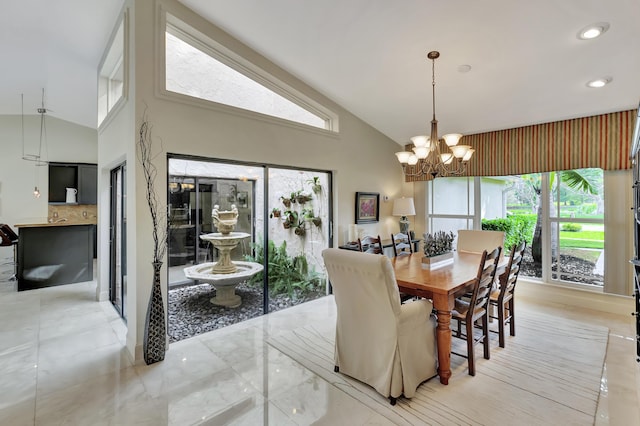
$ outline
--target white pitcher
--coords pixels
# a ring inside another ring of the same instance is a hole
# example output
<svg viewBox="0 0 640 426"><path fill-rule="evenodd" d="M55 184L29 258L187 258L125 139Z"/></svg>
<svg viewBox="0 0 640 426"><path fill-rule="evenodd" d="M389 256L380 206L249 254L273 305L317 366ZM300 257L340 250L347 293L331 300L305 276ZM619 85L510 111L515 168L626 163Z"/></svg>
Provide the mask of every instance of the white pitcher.
<svg viewBox="0 0 640 426"><path fill-rule="evenodd" d="M76 197L77 191L77 189L73 188L66 188L66 203L76 203L77 201Z"/></svg>

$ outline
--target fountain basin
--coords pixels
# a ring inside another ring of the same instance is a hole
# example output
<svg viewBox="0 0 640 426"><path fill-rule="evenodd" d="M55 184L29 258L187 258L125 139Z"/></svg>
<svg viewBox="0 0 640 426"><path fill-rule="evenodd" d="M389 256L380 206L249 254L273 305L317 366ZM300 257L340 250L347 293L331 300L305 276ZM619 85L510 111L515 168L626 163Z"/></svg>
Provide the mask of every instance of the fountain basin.
<svg viewBox="0 0 640 426"><path fill-rule="evenodd" d="M237 268L237 262L232 262L230 256L230 252L243 240L251 236L250 234L241 232L231 232L226 234L218 233L211 233L199 236L201 239L212 243L218 250L219 254L219 258L218 262L214 264L212 273L225 274L232 274L236 272Z"/></svg>
<svg viewBox="0 0 640 426"><path fill-rule="evenodd" d="M187 278L208 283L216 289L216 296L210 300L212 304L234 308L241 305L241 297L235 294L235 287L242 282L245 281L263 270L263 265L254 262L236 261L233 264L237 270L232 273L219 273L214 271L217 263L213 262L204 263L185 268L184 273Z"/></svg>

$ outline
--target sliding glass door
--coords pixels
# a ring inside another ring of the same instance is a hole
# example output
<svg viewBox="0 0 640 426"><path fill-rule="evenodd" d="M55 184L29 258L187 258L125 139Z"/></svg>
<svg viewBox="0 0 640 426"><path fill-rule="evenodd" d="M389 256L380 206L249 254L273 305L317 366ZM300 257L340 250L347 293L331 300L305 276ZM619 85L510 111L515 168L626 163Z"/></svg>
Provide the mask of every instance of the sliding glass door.
<svg viewBox="0 0 640 426"><path fill-rule="evenodd" d="M322 250L330 246L331 190L331 177L330 172L223 162L201 159L170 157L169 162L168 201L170 217L169 242L169 333L171 342L273 311L286 308L325 295L327 287L321 254ZM237 222L230 237L242 236L230 253L230 260L239 267L240 272L227 275L213 272L213 268L221 258L219 242L226 238L220 234L212 219L212 211L217 206L218 212L237 211ZM262 271L247 276L242 270L252 265L261 265Z"/></svg>
<svg viewBox="0 0 640 426"><path fill-rule="evenodd" d="M124 164L111 170L110 181L110 284L110 301L118 312L122 318L126 320L126 295L127 291L126 282L127 271L126 264L126 169Z"/></svg>

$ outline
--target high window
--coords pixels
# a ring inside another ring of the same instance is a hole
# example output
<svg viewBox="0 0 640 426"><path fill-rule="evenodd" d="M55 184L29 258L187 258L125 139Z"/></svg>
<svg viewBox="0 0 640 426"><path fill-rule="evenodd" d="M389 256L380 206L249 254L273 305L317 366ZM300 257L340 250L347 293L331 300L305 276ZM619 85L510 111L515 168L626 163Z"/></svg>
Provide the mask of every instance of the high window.
<svg viewBox="0 0 640 426"><path fill-rule="evenodd" d="M168 91L209 101L327 130L336 130L336 117L319 105L243 60L224 54L214 46L212 41L194 37L186 24L181 23L180 28L168 23L165 35L165 87Z"/></svg>
<svg viewBox="0 0 640 426"><path fill-rule="evenodd" d="M125 31L127 19L127 15L125 14L113 36L110 46L102 62L99 73L98 80L98 125L102 124L105 119L118 103L125 95L125 44L126 42Z"/></svg>

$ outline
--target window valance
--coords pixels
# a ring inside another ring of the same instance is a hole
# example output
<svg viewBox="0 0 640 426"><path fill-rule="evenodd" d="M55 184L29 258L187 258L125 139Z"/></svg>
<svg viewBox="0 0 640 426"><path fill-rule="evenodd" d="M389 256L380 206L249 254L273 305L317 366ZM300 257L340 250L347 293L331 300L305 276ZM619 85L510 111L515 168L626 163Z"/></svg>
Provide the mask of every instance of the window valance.
<svg viewBox="0 0 640 426"><path fill-rule="evenodd" d="M594 116L469 135L463 137L459 144L470 145L475 149L474 156L467 166L467 176L500 176L552 171L599 167L605 170L631 169L630 154L631 142L637 111L628 110ZM406 181L419 181L425 178L406 177Z"/></svg>

